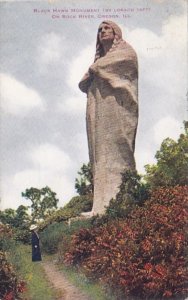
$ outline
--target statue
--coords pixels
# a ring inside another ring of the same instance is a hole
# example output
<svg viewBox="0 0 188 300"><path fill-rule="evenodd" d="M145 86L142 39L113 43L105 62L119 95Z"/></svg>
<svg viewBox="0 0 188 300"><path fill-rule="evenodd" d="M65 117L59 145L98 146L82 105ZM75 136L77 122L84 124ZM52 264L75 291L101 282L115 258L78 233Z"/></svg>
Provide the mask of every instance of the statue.
<svg viewBox="0 0 188 300"><path fill-rule="evenodd" d="M121 181L121 173L126 170L135 170L135 165L134 154L135 140L138 118L138 66L136 53L128 43L122 39L122 32L118 25L111 21L103 21L99 27L97 36L96 51L94 62L80 82L79 87L81 91L87 94L87 104L86 121L90 161L92 168L94 183L94 199L92 211L90 215L103 214L111 199L116 197Z"/></svg>

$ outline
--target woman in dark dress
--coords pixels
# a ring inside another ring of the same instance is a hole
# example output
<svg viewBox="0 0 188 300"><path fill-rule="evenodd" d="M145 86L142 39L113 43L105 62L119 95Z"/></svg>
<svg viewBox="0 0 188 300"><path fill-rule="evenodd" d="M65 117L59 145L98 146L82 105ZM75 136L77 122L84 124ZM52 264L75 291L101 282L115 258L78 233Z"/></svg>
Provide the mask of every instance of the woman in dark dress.
<svg viewBox="0 0 188 300"><path fill-rule="evenodd" d="M31 238L32 246L32 260L33 262L37 261L41 261L42 260L41 255L39 240L39 237L37 231L36 233L37 226L35 225L31 225L30 229L32 233L32 240Z"/></svg>

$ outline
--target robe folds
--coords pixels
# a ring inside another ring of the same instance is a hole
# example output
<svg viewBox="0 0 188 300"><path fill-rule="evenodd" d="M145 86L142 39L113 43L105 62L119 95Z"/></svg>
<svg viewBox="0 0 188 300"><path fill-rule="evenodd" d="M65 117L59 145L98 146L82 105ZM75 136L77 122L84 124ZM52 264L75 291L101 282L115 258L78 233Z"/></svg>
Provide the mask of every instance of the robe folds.
<svg viewBox="0 0 188 300"><path fill-rule="evenodd" d="M105 209L109 204L110 199L115 197L121 183L121 173L127 170L135 170L135 165L134 154L135 140L138 118L138 67L136 54L132 47L125 41L121 41L114 50L108 52L93 63L79 84L80 89L87 94L87 102L86 121L90 161L92 166L94 182L94 198L92 214L100 214L104 213Z"/></svg>

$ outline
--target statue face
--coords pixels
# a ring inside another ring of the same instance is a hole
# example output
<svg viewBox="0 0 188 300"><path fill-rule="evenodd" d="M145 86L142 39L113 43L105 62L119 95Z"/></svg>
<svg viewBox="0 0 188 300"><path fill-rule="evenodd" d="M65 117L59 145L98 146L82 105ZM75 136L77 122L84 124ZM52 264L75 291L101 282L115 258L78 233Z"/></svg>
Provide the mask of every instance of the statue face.
<svg viewBox="0 0 188 300"><path fill-rule="evenodd" d="M99 26L98 34L99 40L101 44L103 44L107 42L110 43L108 42L113 42L115 35L113 29L110 25L103 23Z"/></svg>

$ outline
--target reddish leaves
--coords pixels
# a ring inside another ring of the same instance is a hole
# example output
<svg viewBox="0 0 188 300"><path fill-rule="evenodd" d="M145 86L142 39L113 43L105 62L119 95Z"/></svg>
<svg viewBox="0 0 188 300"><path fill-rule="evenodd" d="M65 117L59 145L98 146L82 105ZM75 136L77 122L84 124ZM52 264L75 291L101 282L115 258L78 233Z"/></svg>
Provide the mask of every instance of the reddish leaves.
<svg viewBox="0 0 188 300"><path fill-rule="evenodd" d="M187 288L188 276L185 264L185 250L187 246L186 231L188 216L187 204L188 196L188 187L182 187L178 186L173 188L161 188L157 190L151 195L151 199L147 201L143 207L137 207L132 211L127 219L123 221L114 221L99 227L94 228L89 230L85 229L81 231L73 237L71 247L65 257L65 262L71 264L80 265L87 275L92 278L101 280L115 289L121 290L125 298L128 295L140 297L140 299L157 298L173 298L184 299L188 294L188 286Z"/></svg>
<svg viewBox="0 0 188 300"><path fill-rule="evenodd" d="M24 292L26 288L26 286L25 282L21 281L19 281L14 269L7 259L6 253L4 251L0 251L0 299L5 300L10 300L21 299L20 294ZM10 228L5 225L1 224L0 225L0 248L1 246L2 241L5 241L12 236L12 232Z"/></svg>

